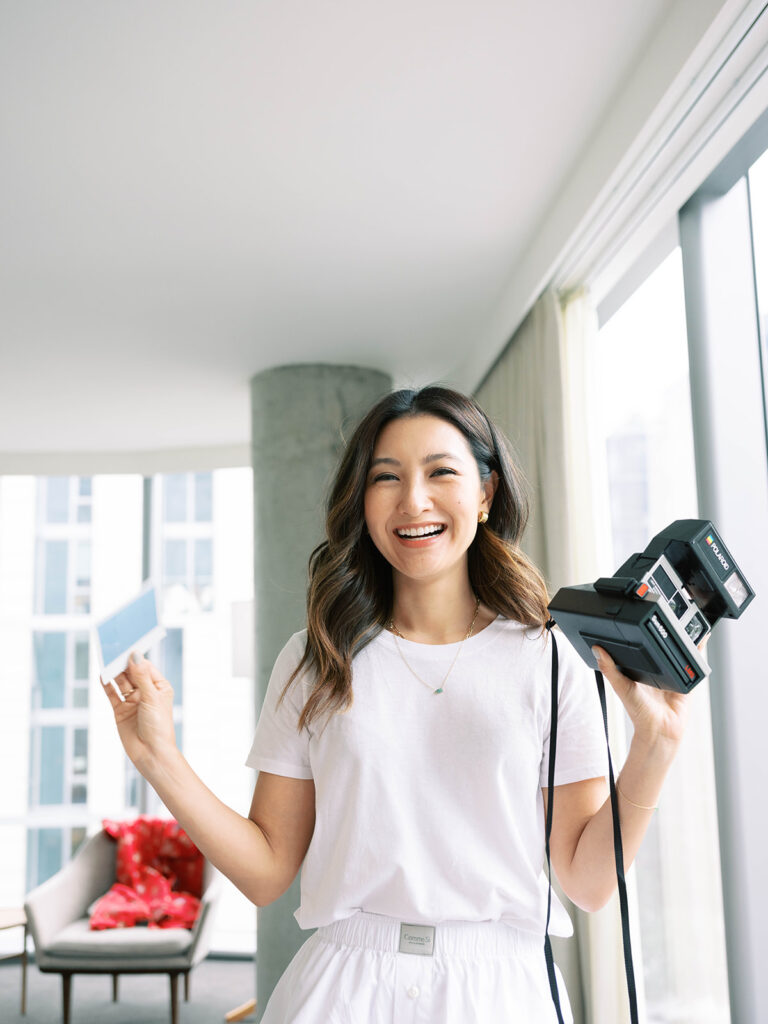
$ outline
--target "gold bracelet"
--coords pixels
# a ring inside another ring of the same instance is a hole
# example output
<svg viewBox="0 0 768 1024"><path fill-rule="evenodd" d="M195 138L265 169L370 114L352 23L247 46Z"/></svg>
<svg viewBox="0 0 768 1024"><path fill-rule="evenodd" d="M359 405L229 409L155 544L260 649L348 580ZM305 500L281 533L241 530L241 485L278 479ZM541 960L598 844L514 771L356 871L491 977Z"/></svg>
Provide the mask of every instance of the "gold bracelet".
<svg viewBox="0 0 768 1024"><path fill-rule="evenodd" d="M616 785L616 790L623 798L635 808L647 811L654 811L658 810L658 806L652 806L640 805L631 800L620 788L617 780Z"/></svg>

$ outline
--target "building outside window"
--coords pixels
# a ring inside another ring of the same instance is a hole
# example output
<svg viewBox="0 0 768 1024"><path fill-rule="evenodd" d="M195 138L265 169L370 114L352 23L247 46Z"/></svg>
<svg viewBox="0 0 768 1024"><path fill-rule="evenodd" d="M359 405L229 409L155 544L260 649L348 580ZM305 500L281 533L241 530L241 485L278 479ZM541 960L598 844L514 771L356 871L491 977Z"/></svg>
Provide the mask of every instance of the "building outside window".
<svg viewBox="0 0 768 1024"><path fill-rule="evenodd" d="M252 472L244 468L151 477L153 515L144 525L144 482L139 476L0 478L0 643L5 651L10 695L1 725L0 767L6 780L0 814L0 903L18 905L26 892L58 871L105 818L129 819L142 812L164 816L169 814L124 756L98 677L97 659L91 644L92 623L134 596L142 586L143 526L149 525L151 578L157 581L165 638L149 655L172 684L177 743L203 779L226 802L247 814L254 776L244 765L254 725L253 680L232 675L232 606L252 602ZM255 945L255 908L227 882L215 925L214 950L252 953Z"/></svg>
<svg viewBox="0 0 768 1024"><path fill-rule="evenodd" d="M154 534L160 543L154 546L155 566L159 562L163 588L163 606L172 614L183 614L193 610L212 611L214 592L213 579L214 562L213 539L213 497L212 474L208 472L159 475L153 479L153 507L162 512L154 516Z"/></svg>
<svg viewBox="0 0 768 1024"><path fill-rule="evenodd" d="M88 823L88 758L91 570L91 516L92 482L87 477L50 477L37 480L36 508L36 568L34 586L34 611L29 641L32 650L29 716L28 828L26 879L27 887L39 884L61 867L77 842L85 836Z"/></svg>
<svg viewBox="0 0 768 1024"><path fill-rule="evenodd" d="M597 372L610 497L614 569L634 553L642 551L653 536L675 519L698 518L681 255L677 247L599 330ZM691 696L687 736L662 793L660 805L635 863L640 925L638 953L642 961L648 1024L729 1024L729 1008L708 683L702 683Z"/></svg>

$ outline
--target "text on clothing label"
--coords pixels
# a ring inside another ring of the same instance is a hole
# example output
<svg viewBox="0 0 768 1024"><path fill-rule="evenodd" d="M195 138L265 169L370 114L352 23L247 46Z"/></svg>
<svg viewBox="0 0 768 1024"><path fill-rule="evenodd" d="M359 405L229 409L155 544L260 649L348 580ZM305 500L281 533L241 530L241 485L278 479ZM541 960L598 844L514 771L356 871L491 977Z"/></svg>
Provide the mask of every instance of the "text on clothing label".
<svg viewBox="0 0 768 1024"><path fill-rule="evenodd" d="M401 923L400 930L399 952L403 953L430 956L434 954L435 927L426 925L416 925Z"/></svg>

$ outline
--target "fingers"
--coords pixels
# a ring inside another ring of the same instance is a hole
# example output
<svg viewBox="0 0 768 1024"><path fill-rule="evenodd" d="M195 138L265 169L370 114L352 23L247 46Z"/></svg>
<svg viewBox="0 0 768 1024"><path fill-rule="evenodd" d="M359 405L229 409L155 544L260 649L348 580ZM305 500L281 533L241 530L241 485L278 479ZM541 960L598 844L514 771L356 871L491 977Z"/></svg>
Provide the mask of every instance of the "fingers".
<svg viewBox="0 0 768 1024"><path fill-rule="evenodd" d="M119 707L122 701L112 682L110 681L104 682L104 680L100 679L104 691L113 709Z"/></svg>
<svg viewBox="0 0 768 1024"><path fill-rule="evenodd" d="M623 674L616 664L613 658L602 648L598 646L592 646L592 652L597 661L598 669L608 680L615 692L622 699L635 687L635 683Z"/></svg>
<svg viewBox="0 0 768 1024"><path fill-rule="evenodd" d="M127 701L135 704L145 698L156 698L157 693L169 685L157 668L149 661L140 655L133 654L125 670L117 675L114 680L105 682L101 679L103 689L113 709L116 710Z"/></svg>
<svg viewBox="0 0 768 1024"><path fill-rule="evenodd" d="M165 677L162 674L151 661L145 659L143 663L144 665L148 666L151 678L155 684L166 683Z"/></svg>
<svg viewBox="0 0 768 1024"><path fill-rule="evenodd" d="M593 646L591 649L594 656L598 664L598 668L604 673L614 667L615 667L615 663L609 654L602 648L598 646Z"/></svg>
<svg viewBox="0 0 768 1024"><path fill-rule="evenodd" d="M124 672L117 675L114 680L114 685L123 697L127 697L135 688L132 682L128 678Z"/></svg>
<svg viewBox="0 0 768 1024"><path fill-rule="evenodd" d="M151 662L134 652L131 657L125 671L121 674L125 679L125 683L129 688L127 692L132 692L133 689L138 689L143 696L153 696L157 688L157 683L163 681L163 677ZM121 684L121 692L125 695L126 691Z"/></svg>

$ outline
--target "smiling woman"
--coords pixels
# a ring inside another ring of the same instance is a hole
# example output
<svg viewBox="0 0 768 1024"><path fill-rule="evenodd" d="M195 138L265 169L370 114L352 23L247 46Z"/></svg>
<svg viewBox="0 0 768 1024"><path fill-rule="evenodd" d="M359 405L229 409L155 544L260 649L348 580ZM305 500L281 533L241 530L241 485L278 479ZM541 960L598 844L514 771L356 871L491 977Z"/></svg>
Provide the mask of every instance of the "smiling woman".
<svg viewBox="0 0 768 1024"><path fill-rule="evenodd" d="M175 750L167 683L150 663L131 664L117 681L124 699L110 695L124 746L203 853L259 906L278 899L302 867L299 925L317 930L297 954L273 992L262 1019L265 1024L313 1024L317 1021L440 1021L447 1024L508 1019L512 1006L523 1021L572 1020L562 982L543 956L548 889L543 871L545 806L553 809L550 859L568 897L586 910L603 906L615 888L611 811L607 797L602 719L590 672L563 638L559 640L558 756L553 785L547 778L554 654L543 578L518 548L528 511L519 476L502 437L474 401L446 388L392 392L376 403L352 434L327 501L326 540L311 554L307 628L291 637L275 663L248 762L259 774L248 819L219 802ZM684 710L624 678L605 655L599 663L635 722L635 738L621 773L623 840L627 867L636 853L683 729ZM564 907L555 898L549 931L564 936L572 930Z"/></svg>
<svg viewBox="0 0 768 1024"><path fill-rule="evenodd" d="M303 709L300 726L308 725L314 717L347 707L351 699L352 658L394 618L410 639L439 645L463 637L477 596L481 601L477 630L499 615L542 629L548 620L546 587L540 574L518 546L528 518L528 496L505 439L476 403L457 392L436 386L416 391L400 390L383 397L363 418L346 446L328 502L327 538L311 555L308 600L308 643L295 675L307 669L317 671L319 683ZM433 539L407 539L400 535L409 528L425 529L428 524L444 527ZM477 529L481 519L487 519L487 528Z"/></svg>

